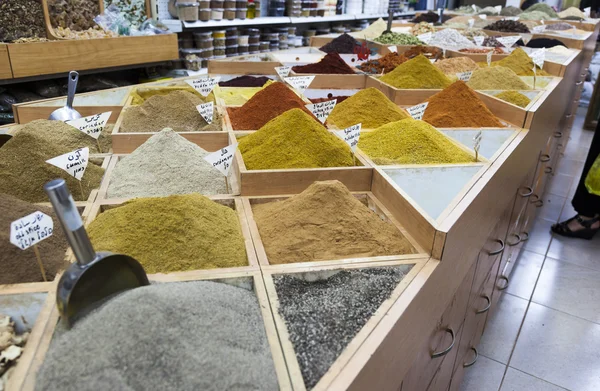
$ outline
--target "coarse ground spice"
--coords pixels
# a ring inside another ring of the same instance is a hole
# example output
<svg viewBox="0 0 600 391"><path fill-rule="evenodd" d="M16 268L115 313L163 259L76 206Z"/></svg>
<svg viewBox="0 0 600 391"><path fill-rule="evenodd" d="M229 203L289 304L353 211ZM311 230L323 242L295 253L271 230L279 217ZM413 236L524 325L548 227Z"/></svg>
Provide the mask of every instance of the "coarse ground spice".
<svg viewBox="0 0 600 391"><path fill-rule="evenodd" d="M513 6L507 6L501 9L500 15L505 16L517 16L523 12L520 8Z"/></svg>
<svg viewBox="0 0 600 391"><path fill-rule="evenodd" d="M338 180L315 182L301 193L282 201L277 201L255 205L252 210L270 264L283 264L352 258L407 254L415 253L415 249L392 222L384 220L360 201Z"/></svg>
<svg viewBox="0 0 600 391"><path fill-rule="evenodd" d="M95 0L47 0L50 20L52 27L68 28L74 31L82 31L96 26L94 18L100 14L99 2Z"/></svg>
<svg viewBox="0 0 600 391"><path fill-rule="evenodd" d="M451 80L441 71L437 68L423 55L420 55L398 66L391 72L381 77L380 80L394 87L402 89L439 89L447 87L451 84Z"/></svg>
<svg viewBox="0 0 600 391"><path fill-rule="evenodd" d="M489 30L503 32L528 33L530 32L526 25L517 21L507 20L499 20L484 27L484 29Z"/></svg>
<svg viewBox="0 0 600 391"><path fill-rule="evenodd" d="M466 84L471 88L477 90L528 90L532 88L518 76L515 72L508 68L500 66L493 67L486 67L475 70L472 74L470 79Z"/></svg>
<svg viewBox="0 0 600 391"><path fill-rule="evenodd" d="M228 107L228 111L232 126L234 130L258 130L271 120L289 110L297 108L302 110L311 116L313 116L311 112L305 107L306 103L293 91L281 82L275 82L254 95L247 103L240 107Z"/></svg>
<svg viewBox="0 0 600 391"><path fill-rule="evenodd" d="M239 140L239 149L242 154L246 168L252 170L302 168L337 167L353 166L353 159L351 150L345 142L331 133L317 120L298 109L292 109L270 121L257 131L244 137Z"/></svg>
<svg viewBox="0 0 600 391"><path fill-rule="evenodd" d="M212 93L206 98L202 97L194 88L186 84L182 85L173 83L172 85L162 86L154 88L150 87L146 88L146 87L133 88L130 93L132 100L131 105L140 105L150 98L157 95L167 95L175 91L186 91L191 93L199 97L204 100L209 101L214 101L214 94Z"/></svg>
<svg viewBox="0 0 600 391"><path fill-rule="evenodd" d="M265 76L254 76L244 75L232 79L227 81L223 81L219 82L219 86L224 87L260 87L264 86L268 82L273 80Z"/></svg>
<svg viewBox="0 0 600 391"><path fill-rule="evenodd" d="M206 195L224 194L227 192L224 176L203 158L209 153L197 145L187 140L172 130L167 128L152 136L132 153L121 158L115 166L109 179L109 185L107 189L107 198L154 197L176 194L200 193Z"/></svg>
<svg viewBox="0 0 600 391"><path fill-rule="evenodd" d="M432 24L425 22L421 22L416 24L411 27L411 34L416 36L429 32L435 32L435 28Z"/></svg>
<svg viewBox="0 0 600 391"><path fill-rule="evenodd" d="M373 41L384 44L403 45L419 45L424 44L418 38L411 34L400 33L390 32L385 32Z"/></svg>
<svg viewBox="0 0 600 391"><path fill-rule="evenodd" d="M74 151L69 148L52 141L46 137L30 132L19 132L0 148L0 193L5 193L29 202L48 202L48 197L43 188L44 183L61 177L65 180L74 200L87 200L92 190L98 188L105 170L90 161L80 182L65 171L46 162L46 160ZM83 188L83 195L80 189Z"/></svg>
<svg viewBox="0 0 600 391"><path fill-rule="evenodd" d="M479 68L475 61L468 57L457 57L441 60L439 60L434 63L434 66L441 70L445 74L448 76L456 76L456 73L460 73L464 72L473 71Z"/></svg>
<svg viewBox="0 0 600 391"><path fill-rule="evenodd" d="M497 47L493 48L486 49L478 48L469 48L461 49L458 51L462 53L483 54L483 53L487 54L490 50L493 51L493 54L506 54L501 48Z"/></svg>
<svg viewBox="0 0 600 391"><path fill-rule="evenodd" d="M532 101L528 97L524 95L517 91L504 91L494 97L503 100L520 107L524 108Z"/></svg>
<svg viewBox="0 0 600 391"><path fill-rule="evenodd" d="M558 13L558 17L562 18L571 17L575 17L583 19L587 18L586 17L585 13L578 8L576 7L570 7Z"/></svg>
<svg viewBox="0 0 600 391"><path fill-rule="evenodd" d="M340 129L344 129L355 124L361 123L363 129L367 129L376 128L390 122L397 121L409 117L407 113L387 98L382 92L375 88L369 88L360 91L355 94L341 103L337 104L328 118L327 123L335 126Z"/></svg>
<svg viewBox="0 0 600 391"><path fill-rule="evenodd" d="M479 36L483 37L487 37L488 35L482 30L478 28L467 28L463 30L459 30L460 33L464 36L470 40L474 40L475 37L479 37Z"/></svg>
<svg viewBox="0 0 600 391"><path fill-rule="evenodd" d="M387 124L371 132L364 132L359 139L359 148L371 158L374 163L383 165L396 164L437 164L474 162L474 157L458 146L447 137L432 126L423 121L408 118L403 120Z"/></svg>
<svg viewBox="0 0 600 391"><path fill-rule="evenodd" d="M166 390L170 389L215 391L240 389L274 391L279 389L273 361L259 304L254 293L247 289L222 282L194 281L156 284L127 291L111 299L75 324L72 329L54 337L36 380L36 390L66 391L87 390Z"/></svg>
<svg viewBox="0 0 600 391"><path fill-rule="evenodd" d="M334 52L330 52L318 62L316 63L292 67L292 70L297 73L310 74L355 74L356 72L342 59L338 53Z"/></svg>
<svg viewBox="0 0 600 391"><path fill-rule="evenodd" d="M306 388L310 390L314 387L356 335L389 297L398 285L410 271L414 265L400 265L386 267L342 270L338 271L324 279L316 281L308 281L299 274L283 274L274 276L273 280L279 301L279 313L284 319L298 362Z"/></svg>
<svg viewBox="0 0 600 391"><path fill-rule="evenodd" d="M93 138L85 134L74 127L66 124L62 121L40 120L35 120L24 125L16 126L16 132L31 133L35 133L44 138L59 145L63 146L71 150L88 147L91 154L108 153L111 147L111 138L112 126L106 126L97 141ZM98 143L102 149L98 150Z"/></svg>
<svg viewBox="0 0 600 391"><path fill-rule="evenodd" d="M0 284L12 284L34 282L42 282L43 278L33 248L22 250L10 242L10 227L12 222L38 211L51 216L54 222L54 230L52 235L37 244L48 281L52 281L57 273L64 269L68 264L64 257L68 246L60 225L51 208L35 205L5 194L0 194L0 232L0 270Z"/></svg>
<svg viewBox="0 0 600 391"><path fill-rule="evenodd" d="M516 48L510 55L505 58L501 60L492 62L490 66L500 66L508 68L514 71L517 75L522 76L533 76L534 74L533 69L534 65L533 61L525 51L520 48ZM536 66L538 68L536 72L538 76L548 76L549 74L543 70Z"/></svg>
<svg viewBox="0 0 600 391"><path fill-rule="evenodd" d="M376 74L388 73L395 69L397 66L421 54L430 59L435 59L442 56L442 51L436 47L419 45L411 48L400 54L396 52L391 52L380 58L369 60L358 66L358 68L367 73Z"/></svg>
<svg viewBox="0 0 600 391"><path fill-rule="evenodd" d="M547 15L552 18L556 18L559 16L556 12L552 7L547 4L543 3L536 3L526 9L526 12L532 12L537 11L545 13Z"/></svg>
<svg viewBox="0 0 600 391"><path fill-rule="evenodd" d="M429 23L438 23L439 19L439 15L437 13L430 10L426 13L422 13L411 20L412 23L428 22ZM444 22L450 19L452 17L445 14L444 13L442 22Z"/></svg>
<svg viewBox="0 0 600 391"><path fill-rule="evenodd" d="M457 49L468 47L475 47L476 45L470 40L464 36L458 31L452 28L448 28L438 31L433 35L429 45L431 45L448 48Z"/></svg>
<svg viewBox="0 0 600 391"><path fill-rule="evenodd" d="M0 42L12 42L22 38L46 38L46 34L43 9L41 0L3 0L0 4Z"/></svg>
<svg viewBox="0 0 600 391"><path fill-rule="evenodd" d="M361 46L361 43L351 36L345 33L344 33L326 44L318 49L326 53L330 53L335 52L341 54L353 54L356 46Z"/></svg>
<svg viewBox="0 0 600 391"><path fill-rule="evenodd" d="M546 30L552 30L557 31L570 30L575 28L576 27L572 25L567 23L561 22L560 23L548 24L546 26Z"/></svg>
<svg viewBox="0 0 600 391"><path fill-rule="evenodd" d="M149 274L205 269L235 267L248 265L244 241L239 221L234 210L196 193L192 194L150 198L138 198L101 213L90 223L87 229L91 241L96 251L109 251L114 253L128 255L138 260Z"/></svg>
<svg viewBox="0 0 600 391"><path fill-rule="evenodd" d="M476 93L460 80L455 82L449 87L427 99L429 103L424 113L423 120L436 127L505 127L485 105L478 97Z"/></svg>
<svg viewBox="0 0 600 391"><path fill-rule="evenodd" d="M495 35L497 36L490 36L484 39L482 46L488 47L501 48L505 48L504 44L502 44L499 40L498 42L499 35ZM524 42L520 39L512 45L515 46L524 46ZM500 54L507 54L504 51Z"/></svg>
<svg viewBox="0 0 600 391"><path fill-rule="evenodd" d="M221 117L215 109L212 124L208 124L201 116L196 107L200 104L208 102L198 95L186 91L178 90L164 95L156 95L149 98L142 105L128 107L123 115L123 119L119 132L123 133L128 132L134 133L141 132L157 132L167 127L169 127L178 132L207 131L218 131L222 130L221 123Z"/></svg>
<svg viewBox="0 0 600 391"><path fill-rule="evenodd" d="M540 11L529 11L529 9L525 12L519 15L519 19L525 21L530 21L549 20L553 18L551 17L545 13Z"/></svg>

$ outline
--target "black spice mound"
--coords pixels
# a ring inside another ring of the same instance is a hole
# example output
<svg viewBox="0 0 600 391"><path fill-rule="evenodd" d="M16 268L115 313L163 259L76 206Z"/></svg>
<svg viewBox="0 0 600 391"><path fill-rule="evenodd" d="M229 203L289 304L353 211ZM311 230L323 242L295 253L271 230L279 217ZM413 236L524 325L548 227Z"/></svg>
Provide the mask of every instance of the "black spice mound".
<svg viewBox="0 0 600 391"><path fill-rule="evenodd" d="M353 54L356 46L360 46L362 44L351 36L345 33L344 33L323 46L318 50L320 50L326 53L336 52L340 54Z"/></svg>
<svg viewBox="0 0 600 391"><path fill-rule="evenodd" d="M530 31L526 25L522 23L517 21L507 20L500 20L488 25L483 28L486 30L490 30L502 32L528 33L530 33Z"/></svg>

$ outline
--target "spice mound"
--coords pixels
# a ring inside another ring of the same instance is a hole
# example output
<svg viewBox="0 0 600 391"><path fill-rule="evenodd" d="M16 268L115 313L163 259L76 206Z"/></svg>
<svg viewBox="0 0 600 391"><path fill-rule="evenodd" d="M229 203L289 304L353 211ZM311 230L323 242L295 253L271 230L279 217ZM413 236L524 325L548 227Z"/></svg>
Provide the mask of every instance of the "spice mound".
<svg viewBox="0 0 600 391"><path fill-rule="evenodd" d="M436 67L448 76L456 76L456 73L466 72L475 70L479 68L476 62L471 59L467 57L455 57L438 61L433 65Z"/></svg>
<svg viewBox="0 0 600 391"><path fill-rule="evenodd" d="M418 39L418 38L411 34L400 33L390 32L385 32L382 34L373 41L384 44L405 45L421 45L424 43Z"/></svg>
<svg viewBox="0 0 600 391"><path fill-rule="evenodd" d="M194 281L151 285L127 291L115 297L76 323L72 329L55 336L36 380L36 390L152 390L225 390L242 389L271 391L279 388L272 358L258 301L253 291L221 282Z"/></svg>
<svg viewBox="0 0 600 391"><path fill-rule="evenodd" d="M526 25L522 23L517 21L507 20L499 20L484 27L484 29L489 30L503 32L528 33L530 32Z"/></svg>
<svg viewBox="0 0 600 391"><path fill-rule="evenodd" d="M513 71L511 69L500 66L494 67L486 67L475 70L467 84L471 88L477 90L528 90L532 88L525 82Z"/></svg>
<svg viewBox="0 0 600 391"><path fill-rule="evenodd" d="M64 178L74 200L87 200L92 190L98 188L104 172L102 168L90 161L81 180L76 179L65 171L46 162L50 159L74 151L69 148L52 141L46 137L30 132L19 132L0 148L0 193L5 193L29 202L48 202L48 197L42 186L48 181L59 178Z"/></svg>
<svg viewBox="0 0 600 391"><path fill-rule="evenodd" d="M497 98L503 100L520 107L524 108L532 101L528 97L522 94L517 91L506 91L494 96Z"/></svg>
<svg viewBox="0 0 600 391"><path fill-rule="evenodd" d="M516 48L510 55L505 58L501 60L492 62L491 65L494 66L500 66L508 68L514 71L517 75L522 76L533 76L534 74L533 69L534 65L533 61L529 55L521 48ZM548 73L537 67L537 76L545 76L549 75Z"/></svg>
<svg viewBox="0 0 600 391"><path fill-rule="evenodd" d="M497 47L496 47L492 49L476 48L470 48L460 49L459 52L463 53L482 54L486 54L491 51L493 51L493 54L507 54L501 48Z"/></svg>
<svg viewBox="0 0 600 391"><path fill-rule="evenodd" d="M15 367L17 366L29 337L31 328L25 321L24 317L20 318L24 321L24 325L25 330L18 330L15 324L15 318L0 312L0 357L2 357L2 364L0 367L0 389L7 390L9 380L14 373ZM30 297L34 294L29 294ZM8 297L10 302L10 295Z"/></svg>
<svg viewBox="0 0 600 391"><path fill-rule="evenodd" d="M396 52L389 53L380 58L370 60L357 67L364 72L374 74L389 73L399 65L421 54L430 59L438 58L441 54L441 50L435 47L418 45L400 54Z"/></svg>
<svg viewBox="0 0 600 391"><path fill-rule="evenodd" d="M575 7L570 7L558 13L558 17L563 18L571 17L575 17L583 19L587 18L586 17L585 13L580 10L579 8Z"/></svg>
<svg viewBox="0 0 600 391"><path fill-rule="evenodd" d="M385 125L372 132L364 132L359 141L359 148L364 152L377 164L437 164L474 162L474 157L458 146L443 134L426 122L410 118Z"/></svg>
<svg viewBox="0 0 600 391"><path fill-rule="evenodd" d="M154 198L138 198L112 209L100 213L88 227L89 236L96 250L128 255L138 260L148 273L167 273L179 271L232 267L248 265L242 232L236 213L233 209L215 202L199 194L189 194Z"/></svg>
<svg viewBox="0 0 600 391"><path fill-rule="evenodd" d="M219 87L260 87L264 86L268 82L273 79L263 76L252 76L244 75L231 79L231 80L219 82Z"/></svg>
<svg viewBox="0 0 600 391"><path fill-rule="evenodd" d="M441 71L437 68L423 55L420 55L398 66L391 72L381 77L380 80L394 87L404 89L439 89L447 87L451 84L451 80Z"/></svg>
<svg viewBox="0 0 600 391"><path fill-rule="evenodd" d="M449 87L427 99L429 103L424 113L423 120L436 127L505 127L485 105L478 97L476 93L471 89L462 81L457 81Z"/></svg>
<svg viewBox="0 0 600 391"><path fill-rule="evenodd" d="M99 2L94 0L48 0L47 2L51 25L54 27L67 28L74 31L79 31L86 30L95 26L94 18L100 14Z"/></svg>
<svg viewBox="0 0 600 391"><path fill-rule="evenodd" d="M68 264L64 257L68 246L62 230L51 208L35 205L5 194L0 194L0 223L3 228L0 232L0 271L0 284L12 284L34 282L42 282L43 278L33 248L22 250L10 242L10 229L11 223L37 211L41 212L51 217L54 222L54 229L53 234L37 244L47 280L52 281L57 273L64 269Z"/></svg>
<svg viewBox="0 0 600 391"><path fill-rule="evenodd" d="M532 48L552 48L556 46L560 46L564 47L565 44L561 41L556 39L546 38L534 38L536 39L531 39L527 44L526 46Z"/></svg>
<svg viewBox="0 0 600 391"><path fill-rule="evenodd" d="M205 131L221 131L221 118L215 109L212 124L208 124L199 113L196 107L200 104L208 102L201 97L193 93L182 90L176 90L165 95L156 95L152 96L139 106L134 106L127 108L123 116L120 132L157 132L167 127L169 127L178 132Z"/></svg>
<svg viewBox="0 0 600 391"><path fill-rule="evenodd" d="M317 63L300 66L296 66L292 67L292 70L297 73L326 74L355 74L356 72L342 59L338 53L334 52L330 52Z"/></svg>
<svg viewBox="0 0 600 391"><path fill-rule="evenodd" d="M435 33L429 43L431 45L442 47L457 48L464 48L475 47L476 45L471 41L455 29L450 28L446 28Z"/></svg>
<svg viewBox="0 0 600 391"><path fill-rule="evenodd" d="M381 35L387 28L387 23L381 18L374 22L365 29L359 32L355 32L350 34L350 35L364 39L373 39Z"/></svg>
<svg viewBox="0 0 600 391"><path fill-rule="evenodd" d="M551 24L547 24L546 30L562 31L566 30L570 30L575 28L576 27L572 25L567 23L561 22L559 23Z"/></svg>
<svg viewBox="0 0 600 391"><path fill-rule="evenodd" d="M297 94L281 82L275 82L254 95L247 103L238 108L228 108L231 123L234 130L256 130L264 126L267 122L289 110L296 108L301 109L311 116L313 115L305 106L306 104Z"/></svg>
<svg viewBox="0 0 600 391"><path fill-rule="evenodd" d="M336 99L337 103L335 104L338 104L349 98L349 96L335 96L331 93L330 92L326 98L310 98L309 100L313 103L320 103L332 100Z"/></svg>
<svg viewBox="0 0 600 391"><path fill-rule="evenodd" d="M513 6L508 6L501 9L500 15L505 16L517 16L523 12L520 8Z"/></svg>
<svg viewBox="0 0 600 391"><path fill-rule="evenodd" d="M435 28L432 24L425 22L420 22L412 26L410 31L412 35L418 36L419 35L429 32L435 32Z"/></svg>
<svg viewBox="0 0 600 391"><path fill-rule="evenodd" d="M298 109L292 109L270 121L257 131L239 140L239 149L242 154L246 168L250 170L300 168L309 168L353 166L353 159L351 149L343 140L333 135L317 120Z"/></svg>
<svg viewBox="0 0 600 391"><path fill-rule="evenodd" d="M254 217L270 264L281 264L350 258L382 256L414 253L416 251L394 224L384 220L360 201L339 181L325 181L314 183L301 193L285 200L255 205L253 209Z"/></svg>
<svg viewBox="0 0 600 391"><path fill-rule="evenodd" d="M155 197L175 194L200 193L206 195L223 194L227 193L224 177L220 172L204 159L208 152L178 134L171 129L167 128L154 135L132 153L120 159L112 172L107 192L107 198Z"/></svg>
<svg viewBox="0 0 600 391"><path fill-rule="evenodd" d="M439 20L439 14L430 10L426 13L422 13L417 16L410 21L413 23L427 22L430 23L437 23ZM449 20L452 17L444 13L443 17L442 22Z"/></svg>
<svg viewBox="0 0 600 391"><path fill-rule="evenodd" d="M408 114L388 99L382 92L375 88L370 88L360 91L343 102L336 105L334 109L328 118L328 124L334 125L338 128L343 129L356 124L361 123L363 129L376 128L387 123L397 121L408 117Z"/></svg>
<svg viewBox="0 0 600 391"><path fill-rule="evenodd" d="M536 21L535 23L537 23L537 21L543 20L550 20L551 18L550 16L543 12L539 11L531 11L527 10L527 12L525 12L519 15L519 20L526 21Z"/></svg>
<svg viewBox="0 0 600 391"><path fill-rule="evenodd" d="M398 266L331 271L325 278L314 281L298 274L284 274L273 276L273 280L279 301L279 313L284 320L295 352L303 379L307 389L313 388L347 346L395 289L414 265L398 265Z"/></svg>
<svg viewBox="0 0 600 391"><path fill-rule="evenodd" d="M107 153L111 147L111 126L106 126L99 137L98 142L93 138L80 131L76 128L61 121L45 120L35 120L24 125L18 126L16 132L23 133L34 133L52 142L65 147L70 150L74 150L80 148L89 147L90 154ZM99 144L100 150L98 148Z"/></svg>
<svg viewBox="0 0 600 391"><path fill-rule="evenodd" d="M556 12L552 7L547 4L543 3L536 3L526 9L526 12L530 12L537 11L545 13L547 15L552 18L557 18L558 14Z"/></svg>
<svg viewBox="0 0 600 391"><path fill-rule="evenodd" d="M356 46L360 46L362 44L351 36L345 33L344 33L326 44L318 49L326 53L330 53L334 52L342 54L353 54Z"/></svg>
<svg viewBox="0 0 600 391"><path fill-rule="evenodd" d="M11 42L19 39L46 38L43 7L41 1L35 0L4 0L0 5L1 9L0 16L0 42Z"/></svg>

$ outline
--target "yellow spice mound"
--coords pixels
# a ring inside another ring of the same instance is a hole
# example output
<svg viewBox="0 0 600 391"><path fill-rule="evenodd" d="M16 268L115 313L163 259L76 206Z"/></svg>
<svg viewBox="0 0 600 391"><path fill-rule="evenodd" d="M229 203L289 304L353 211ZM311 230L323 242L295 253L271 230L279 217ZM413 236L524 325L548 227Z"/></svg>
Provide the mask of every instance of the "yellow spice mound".
<svg viewBox="0 0 600 391"><path fill-rule="evenodd" d="M400 89L442 89L452 84L452 81L440 70L433 65L426 57L422 54L398 66L391 72L383 76L378 80Z"/></svg>
<svg viewBox="0 0 600 391"><path fill-rule="evenodd" d="M505 91L495 96L497 98L513 104L520 107L524 108L532 101L528 97L522 94L517 91Z"/></svg>
<svg viewBox="0 0 600 391"><path fill-rule="evenodd" d="M496 66L494 67L487 67L476 70L472 73L471 79L467 83L468 86L476 90L528 90L532 88L525 82L511 69L501 66Z"/></svg>
<svg viewBox="0 0 600 391"><path fill-rule="evenodd" d="M508 68L514 71L517 75L522 76L534 76L533 68L534 64L530 56L521 48L516 48L510 55L503 59L498 61L492 62L490 66L500 66ZM539 76L548 76L549 74L538 67L537 66L536 75Z"/></svg>

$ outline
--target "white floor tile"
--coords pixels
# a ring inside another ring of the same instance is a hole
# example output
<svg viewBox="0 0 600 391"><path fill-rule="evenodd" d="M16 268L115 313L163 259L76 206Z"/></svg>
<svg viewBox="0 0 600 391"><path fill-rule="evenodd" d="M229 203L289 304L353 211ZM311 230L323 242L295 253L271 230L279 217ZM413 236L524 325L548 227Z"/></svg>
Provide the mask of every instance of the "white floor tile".
<svg viewBox="0 0 600 391"><path fill-rule="evenodd" d="M543 202L543 206L539 208L537 213L537 217L552 221L557 222L560 216L563 207L566 201L566 197L564 197L548 193L542 197Z"/></svg>
<svg viewBox="0 0 600 391"><path fill-rule="evenodd" d="M584 162L563 157L559 162L555 173L558 174L571 175L569 176L579 177L584 166Z"/></svg>
<svg viewBox="0 0 600 391"><path fill-rule="evenodd" d="M503 377L506 366L483 356L480 353L478 360L473 366L466 368L460 391L498 391Z"/></svg>
<svg viewBox="0 0 600 391"><path fill-rule="evenodd" d="M502 384L500 391L562 391L566 389L552 384L517 370L509 367Z"/></svg>
<svg viewBox="0 0 600 391"><path fill-rule="evenodd" d="M600 270L600 234L596 234L596 236L591 240L563 237L558 235L554 235L546 256L556 259L562 259L578 265L583 266L597 270Z"/></svg>
<svg viewBox="0 0 600 391"><path fill-rule="evenodd" d="M509 278L510 278L509 286L505 292L529 301L533 293L535 285L541 271L545 256L526 250L521 252Z"/></svg>
<svg viewBox="0 0 600 391"><path fill-rule="evenodd" d="M574 178L573 176L562 174L555 174L550 180L546 189L546 194L552 194L563 197L567 197L572 183Z"/></svg>
<svg viewBox="0 0 600 391"><path fill-rule="evenodd" d="M552 236L550 228L555 222L550 221L539 218L536 218L533 223L529 230L529 236L528 240L524 242L524 249L530 251L540 254L545 255L549 247Z"/></svg>

